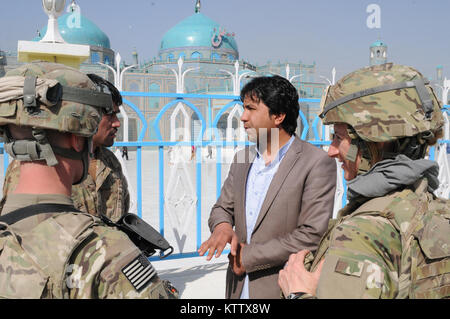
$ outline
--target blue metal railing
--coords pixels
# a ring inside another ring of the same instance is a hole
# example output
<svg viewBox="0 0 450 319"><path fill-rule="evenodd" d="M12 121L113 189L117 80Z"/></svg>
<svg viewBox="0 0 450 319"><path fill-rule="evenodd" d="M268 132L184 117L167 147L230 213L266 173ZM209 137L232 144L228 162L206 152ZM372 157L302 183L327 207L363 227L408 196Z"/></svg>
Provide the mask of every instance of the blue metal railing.
<svg viewBox="0 0 450 319"><path fill-rule="evenodd" d="M201 149L208 146L216 147L216 158L220 159L224 148L230 146L245 146L253 143L244 140L231 142L218 139L219 134L214 134L214 139L212 132L217 132L219 120L226 111L238 104L242 105L239 96L220 95L161 93L122 92L124 103L133 109L141 123L136 141L122 142L115 142L114 147L136 147L136 192L137 214L142 217L142 178L142 150L146 147L158 147L158 161L159 179L157 184L159 188L159 231L164 236L165 229L164 220L165 213L164 206L164 148L172 146L194 146L196 150L195 163L195 175L196 185L195 190L197 198L196 211L196 244L197 250L205 238L201 237L202 229L201 219L202 213L201 207L202 199L202 172ZM198 136L192 141L164 141L160 129L160 122L165 114L178 103L182 103L195 113L201 123L201 130ZM157 115L151 127L156 134L156 140L144 141L145 136L149 126L145 117L140 108L126 98L132 97L158 98L166 98L173 99L162 108ZM319 128L320 121L317 114L311 122L301 110L299 113L303 128L300 135L301 139L306 140L308 133L312 133L315 139L306 141L319 147L330 144L330 141L324 140L324 127L319 135ZM222 161L216 161L216 199L220 196L222 181ZM198 99L207 101L206 112L206 119L202 114L199 108L186 99ZM198 256L197 252L185 252L169 256L170 259ZM230 102L219 108L213 107L213 100L225 100ZM319 103L321 99L299 99L300 103ZM9 162L8 155L4 153L3 159L4 175ZM430 149L430 159L435 159L435 147ZM442 110L450 115L450 108L447 104ZM439 144L446 143L450 146L450 140L439 140ZM219 112L213 118L214 109ZM0 143L0 150L3 151L3 143ZM344 179L344 189L346 189L346 183ZM157 256L150 259L157 259Z"/></svg>
<svg viewBox="0 0 450 319"><path fill-rule="evenodd" d="M202 174L201 149L208 146L216 147L216 158L222 158L223 147L234 146L245 146L253 143L243 140L230 142L213 138L211 132L217 133L219 120L231 108L237 104L243 105L239 96L194 94L160 93L121 92L124 99L124 103L131 107L137 114L143 124L138 135L138 140L134 142L116 142L113 146L137 146L137 214L142 217L142 148L151 146L158 147L159 191L159 231L164 236L165 229L164 224L164 218L165 214L164 207L165 198L164 193L164 147L175 146L194 146L196 150L195 174L197 203L196 216L196 245L198 250L202 242L201 232L202 226L201 219L202 187L201 182ZM193 111L201 123L201 133L192 141L175 142L163 140L159 127L163 116L172 108L179 104L182 103ZM165 105L157 115L152 126L156 136L156 141L143 141L148 126L140 109L133 103L127 99L131 97L150 98L169 98L174 99ZM222 184L222 161L216 161L216 199L220 196ZM318 146L326 145L330 143L321 139L317 128L319 121L318 116L312 124L315 139L308 142ZM194 99L207 100L206 115L206 120L198 108L186 99ZM299 112L303 127L300 137L305 140L311 126L304 113ZM225 100L229 102L219 108L213 119L213 100ZM197 256L196 252L189 253L173 254L168 258L180 258ZM300 103L319 103L321 99L299 99ZM217 138L220 134L214 134Z"/></svg>

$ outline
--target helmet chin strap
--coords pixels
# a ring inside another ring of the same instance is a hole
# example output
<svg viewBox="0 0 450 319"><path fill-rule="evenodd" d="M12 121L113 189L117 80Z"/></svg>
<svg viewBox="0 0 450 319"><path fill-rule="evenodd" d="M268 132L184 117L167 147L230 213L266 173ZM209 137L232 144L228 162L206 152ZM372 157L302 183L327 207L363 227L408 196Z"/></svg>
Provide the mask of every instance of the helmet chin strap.
<svg viewBox="0 0 450 319"><path fill-rule="evenodd" d="M72 185L77 185L84 181L87 176L89 167L89 157L94 155L90 153L92 142L92 137L86 139L86 141L82 151L78 152L72 149L63 148L51 145L48 141L45 130L32 128L32 134L35 140L15 140L10 133L8 129L5 130L4 135L6 139L5 145L5 149L10 156L20 161L36 161L45 160L47 165L51 167L58 164L55 154L59 155L66 158L77 160L81 160L83 164L83 173L81 179Z"/></svg>
<svg viewBox="0 0 450 319"><path fill-rule="evenodd" d="M78 185L84 181L88 174L89 164L89 157L93 158L93 154L90 151L92 142L92 138L88 138L85 143L83 150L80 152L75 151L74 149L70 149L62 148L56 146L52 146L53 152L56 154L66 158L77 160L81 160L83 164L83 173L79 181L76 182L72 185Z"/></svg>
<svg viewBox="0 0 450 319"><path fill-rule="evenodd" d="M367 146L363 140L358 136L353 128L349 126L347 129L348 134L351 139L351 143L348 151L346 155L345 154L345 159L350 161L356 163L359 151L360 149L362 154L361 159L358 165L358 169L357 176L365 173L371 168L370 161L370 155Z"/></svg>
<svg viewBox="0 0 450 319"><path fill-rule="evenodd" d="M381 150L379 161L392 158L400 154L406 155L408 157L413 160L424 158L427 148L426 140L429 139L434 138L434 134L431 132L426 132L417 136L403 138L401 141L397 140L393 141L393 149L389 150ZM372 166L373 157L365 141L360 138L349 129L349 134L352 139L350 147L345 157L345 159L355 163L356 161L359 150L361 150L361 160L358 167L357 175L363 174L370 170Z"/></svg>
<svg viewBox="0 0 450 319"><path fill-rule="evenodd" d="M356 163L358 154L361 149L361 155L360 161L358 165L358 170L357 175L363 174L370 170L371 166L370 161L371 163L371 157L370 153L366 144L356 133L350 126L347 131L351 139L351 143L348 151L346 155L345 154L345 159L350 161Z"/></svg>

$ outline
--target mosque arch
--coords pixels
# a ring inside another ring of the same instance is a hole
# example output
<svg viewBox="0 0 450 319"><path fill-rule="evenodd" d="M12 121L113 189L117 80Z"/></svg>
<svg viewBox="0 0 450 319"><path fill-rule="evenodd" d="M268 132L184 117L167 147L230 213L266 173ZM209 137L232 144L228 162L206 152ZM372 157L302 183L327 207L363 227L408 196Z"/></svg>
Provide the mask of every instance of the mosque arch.
<svg viewBox="0 0 450 319"><path fill-rule="evenodd" d="M140 82L137 80L129 80L127 84L127 90L129 91L136 92L140 91Z"/></svg>
<svg viewBox="0 0 450 319"><path fill-rule="evenodd" d="M228 118L231 114L229 112L225 112L220 118L218 122L217 123L217 128L220 134L220 136L223 140L226 138L226 134L228 126ZM239 121L237 117L233 115L232 122L232 128L235 133L239 128ZM236 136L234 136L234 139L239 138Z"/></svg>
<svg viewBox="0 0 450 319"><path fill-rule="evenodd" d="M100 56L98 52L93 52L91 55L91 63L94 64L100 62Z"/></svg>
<svg viewBox="0 0 450 319"><path fill-rule="evenodd" d="M201 120L199 118L196 112L193 112L191 118L191 140L196 140L201 132L202 126Z"/></svg>
<svg viewBox="0 0 450 319"><path fill-rule="evenodd" d="M220 55L216 53L212 53L211 55L211 59L214 60L219 60L221 59Z"/></svg>
<svg viewBox="0 0 450 319"><path fill-rule="evenodd" d="M157 140L157 136L156 131L154 127L155 121L155 116L153 115L147 115L146 118L148 125L148 132L146 132L147 138L149 140Z"/></svg>
<svg viewBox="0 0 450 319"><path fill-rule="evenodd" d="M168 86L168 93L176 93L176 87L175 83L169 83Z"/></svg>
<svg viewBox="0 0 450 319"><path fill-rule="evenodd" d="M149 100L149 108L152 109L158 109L159 107L160 98L158 97L150 97ZM159 83L154 82L150 84L149 88L149 92L152 93L159 93L161 92Z"/></svg>
<svg viewBox="0 0 450 319"><path fill-rule="evenodd" d="M196 51L191 54L191 59L200 59L202 58L202 54L200 52Z"/></svg>
<svg viewBox="0 0 450 319"><path fill-rule="evenodd" d="M128 80L126 84L126 91L134 92L138 92L141 91L140 86L141 88L140 82L137 80ZM145 108L145 106L141 104L142 99L141 97L137 97L129 96L125 98L130 101L132 103L137 106L142 110L145 111L144 106Z"/></svg>

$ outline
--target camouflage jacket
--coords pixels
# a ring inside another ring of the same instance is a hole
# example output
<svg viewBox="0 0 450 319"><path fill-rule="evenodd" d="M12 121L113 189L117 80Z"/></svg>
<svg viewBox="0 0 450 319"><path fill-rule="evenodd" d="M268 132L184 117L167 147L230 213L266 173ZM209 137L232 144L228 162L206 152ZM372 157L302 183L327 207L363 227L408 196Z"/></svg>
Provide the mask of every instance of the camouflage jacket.
<svg viewBox="0 0 450 319"><path fill-rule="evenodd" d="M324 257L325 259L316 292L316 298L438 298L450 296L449 286L444 279L450 272L450 244L449 236L450 230L450 201L437 199L426 191L426 178L418 186L396 191L383 197L373 199L363 203L351 202L339 212L338 219L330 221L329 229L323 237L313 261L310 255L305 265L313 271ZM426 229L434 229L434 233Z"/></svg>
<svg viewBox="0 0 450 319"><path fill-rule="evenodd" d="M100 219L86 213L55 213L51 212L26 218L10 226L0 223L1 228L7 227L0 237L0 298L69 298L74 299L97 298L167 298L177 296L170 284L159 279L153 266L135 245L131 242L126 234L114 228L105 226ZM11 194L5 205L5 214L15 209L18 205L23 207L37 203L71 203L70 197L65 196L61 202L62 195L43 195Z"/></svg>
<svg viewBox="0 0 450 319"><path fill-rule="evenodd" d="M114 222L118 221L123 214L127 213L130 205L130 198L128 190L128 185L119 162L113 153L109 149L99 146L90 162L89 173L84 181L81 184L72 186L72 198L75 207L79 210L99 217L101 212ZM19 176L19 161L15 160L8 166L4 181L3 190L3 197L0 203L0 209L2 209L8 194L13 192L18 182Z"/></svg>
<svg viewBox="0 0 450 319"><path fill-rule="evenodd" d="M7 170L4 178L3 185L3 194L2 198L0 202L0 213L2 211L8 195L14 191L18 183L20 174L20 161L16 160L14 160L8 165Z"/></svg>
<svg viewBox="0 0 450 319"><path fill-rule="evenodd" d="M90 162L89 173L86 179L79 185L72 186L72 198L74 202L74 206L81 211L89 213L98 217L102 213L111 220L115 222L119 220L123 215L128 212L130 204L130 199L127 182L122 170L121 164L113 153L105 147L98 147L94 154L94 158Z"/></svg>

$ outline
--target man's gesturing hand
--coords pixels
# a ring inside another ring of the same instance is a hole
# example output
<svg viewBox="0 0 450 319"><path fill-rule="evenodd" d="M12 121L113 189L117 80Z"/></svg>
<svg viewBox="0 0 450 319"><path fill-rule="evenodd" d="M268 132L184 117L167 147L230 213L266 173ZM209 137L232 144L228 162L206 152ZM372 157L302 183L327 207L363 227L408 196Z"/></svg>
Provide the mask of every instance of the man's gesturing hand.
<svg viewBox="0 0 450 319"><path fill-rule="evenodd" d="M214 228L214 230L209 239L202 243L198 251L199 255L202 256L209 250L206 260L211 260L215 252L215 257L218 258L221 254L225 247L227 243L237 243L238 241L237 236L233 230L231 225L228 223L221 223Z"/></svg>

